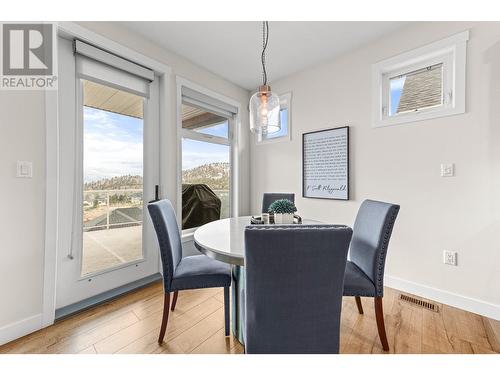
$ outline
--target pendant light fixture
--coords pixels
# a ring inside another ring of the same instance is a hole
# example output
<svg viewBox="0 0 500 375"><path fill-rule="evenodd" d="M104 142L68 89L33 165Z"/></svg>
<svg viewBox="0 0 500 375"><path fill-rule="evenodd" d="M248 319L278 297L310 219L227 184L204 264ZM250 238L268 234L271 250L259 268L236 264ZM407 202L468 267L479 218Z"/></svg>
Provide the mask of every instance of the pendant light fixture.
<svg viewBox="0 0 500 375"><path fill-rule="evenodd" d="M265 134L278 132L281 128L280 121L280 101L278 95L272 92L270 87L267 83L267 76L265 55L269 37L269 30L268 21L263 21L263 47L261 57L263 84L259 88L257 92L252 95L249 105L250 115L250 130L255 133L261 138Z"/></svg>

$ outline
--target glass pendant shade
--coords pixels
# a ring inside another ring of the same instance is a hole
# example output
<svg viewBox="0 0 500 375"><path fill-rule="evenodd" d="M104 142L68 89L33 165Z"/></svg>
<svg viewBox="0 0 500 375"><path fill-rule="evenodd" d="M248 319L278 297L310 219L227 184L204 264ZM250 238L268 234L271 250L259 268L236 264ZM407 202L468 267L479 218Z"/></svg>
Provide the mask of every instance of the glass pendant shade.
<svg viewBox="0 0 500 375"><path fill-rule="evenodd" d="M252 132L261 135L278 132L280 129L280 103L279 96L271 91L271 87L267 85L259 86L259 91L252 95L249 106L250 112L250 128Z"/></svg>

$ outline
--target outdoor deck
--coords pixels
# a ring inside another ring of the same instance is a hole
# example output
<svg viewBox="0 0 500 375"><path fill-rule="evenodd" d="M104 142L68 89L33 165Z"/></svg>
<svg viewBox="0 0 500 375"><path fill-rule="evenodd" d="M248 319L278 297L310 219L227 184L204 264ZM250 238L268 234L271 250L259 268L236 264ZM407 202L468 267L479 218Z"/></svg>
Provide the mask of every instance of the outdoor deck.
<svg viewBox="0 0 500 375"><path fill-rule="evenodd" d="M82 275L90 274L136 260L142 259L142 225L89 231L83 233L84 244L83 249Z"/></svg>

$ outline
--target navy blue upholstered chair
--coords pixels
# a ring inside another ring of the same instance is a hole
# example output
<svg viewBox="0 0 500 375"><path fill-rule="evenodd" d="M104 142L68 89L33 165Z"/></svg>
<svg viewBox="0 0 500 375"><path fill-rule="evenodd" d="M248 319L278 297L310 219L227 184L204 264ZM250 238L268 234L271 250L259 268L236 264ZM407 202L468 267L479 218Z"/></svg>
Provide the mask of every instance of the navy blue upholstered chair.
<svg viewBox="0 0 500 375"><path fill-rule="evenodd" d="M267 213L269 207L274 201L282 199L287 199L293 202L294 202L295 194L293 193L264 193L263 196L262 208L261 212L263 213Z"/></svg>
<svg viewBox="0 0 500 375"><path fill-rule="evenodd" d="M378 332L384 350L388 352L389 348L386 335L382 303L384 272L387 249L394 225L400 206L388 203L370 200L365 200L360 207L355 221L349 255L350 259L347 263L344 284L344 296L354 296L359 313L363 315L363 310L360 297L374 297L375 310Z"/></svg>
<svg viewBox="0 0 500 375"><path fill-rule="evenodd" d="M149 204L148 208L158 239L163 270L164 292L164 305L162 322L158 342L162 343L167 327L170 303L170 292L174 293L170 311L174 311L179 290L219 287L224 287L225 327L225 334L229 336L229 288L231 284L231 275L230 266L202 255L182 257L181 237L174 210L169 200L165 199Z"/></svg>
<svg viewBox="0 0 500 375"><path fill-rule="evenodd" d="M248 226L245 231L246 306L245 339L246 353L339 353L339 334L344 274L349 244L351 239L352 231L349 227L328 225L262 226Z"/></svg>

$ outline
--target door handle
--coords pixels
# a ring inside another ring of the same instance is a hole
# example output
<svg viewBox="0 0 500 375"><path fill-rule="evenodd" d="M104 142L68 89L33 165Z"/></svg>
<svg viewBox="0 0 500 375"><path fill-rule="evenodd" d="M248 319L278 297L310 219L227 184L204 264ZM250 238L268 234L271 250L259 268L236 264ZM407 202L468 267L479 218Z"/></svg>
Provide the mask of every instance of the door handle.
<svg viewBox="0 0 500 375"><path fill-rule="evenodd" d="M159 197L159 185L155 185L155 196L154 200L149 201L148 203L152 203L156 202L160 200Z"/></svg>

